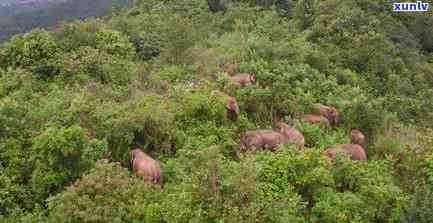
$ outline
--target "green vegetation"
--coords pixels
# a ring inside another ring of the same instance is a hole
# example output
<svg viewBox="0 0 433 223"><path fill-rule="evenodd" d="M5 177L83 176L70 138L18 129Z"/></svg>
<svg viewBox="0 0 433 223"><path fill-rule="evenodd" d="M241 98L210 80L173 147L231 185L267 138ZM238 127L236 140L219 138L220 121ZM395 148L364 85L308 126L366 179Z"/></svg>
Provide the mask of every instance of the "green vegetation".
<svg viewBox="0 0 433 223"><path fill-rule="evenodd" d="M0 46L0 222L331 222L433 222L433 177L433 27L433 17L421 14L393 14L388 1L368 0L224 1L225 11L214 13L209 10L207 1L197 0L136 0L134 6L104 20L92 19L62 24L50 31L38 29L15 37ZM241 135L247 130L275 127L272 121L276 115L292 123L305 135L307 150L301 153L289 145L281 146L277 152L238 153ZM154 188L131 174L129 151L132 147L140 147L162 163L165 183L163 189ZM358 128L366 133L368 162L357 162L340 155L332 164L321 154L327 146L348 142L351 128ZM324 129L297 121L296 114L312 112L315 102L337 107L342 116L342 123L335 129ZM255 85L239 88L229 84L227 73L219 68L226 63L234 63L239 71L255 73L258 81ZM237 99L242 112L236 121L228 119L223 101L211 93L218 88Z"/></svg>

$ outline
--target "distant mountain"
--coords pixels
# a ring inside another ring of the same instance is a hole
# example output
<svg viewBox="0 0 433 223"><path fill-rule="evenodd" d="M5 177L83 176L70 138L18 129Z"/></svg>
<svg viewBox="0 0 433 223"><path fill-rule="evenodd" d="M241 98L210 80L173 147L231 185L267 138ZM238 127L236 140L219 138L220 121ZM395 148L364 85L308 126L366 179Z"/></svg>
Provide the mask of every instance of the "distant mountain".
<svg viewBox="0 0 433 223"><path fill-rule="evenodd" d="M68 0L0 0L0 16L12 16L20 13L25 12L36 10L49 7L52 6L56 4L60 4L65 2Z"/></svg>
<svg viewBox="0 0 433 223"><path fill-rule="evenodd" d="M54 26L61 21L69 21L75 19L83 19L89 17L99 17L105 15L111 9L113 5L120 6L124 6L130 3L132 0L0 0L0 41L10 38L12 35L29 31L34 28L41 28Z"/></svg>

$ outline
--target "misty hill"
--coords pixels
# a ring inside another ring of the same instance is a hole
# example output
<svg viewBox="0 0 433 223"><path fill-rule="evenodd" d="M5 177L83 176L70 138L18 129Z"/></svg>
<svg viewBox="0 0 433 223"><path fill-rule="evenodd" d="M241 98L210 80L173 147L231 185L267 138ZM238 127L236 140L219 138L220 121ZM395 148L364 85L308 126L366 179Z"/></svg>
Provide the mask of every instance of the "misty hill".
<svg viewBox="0 0 433 223"><path fill-rule="evenodd" d="M14 37L0 45L0 223L128 223L132 222L161 223L201 222L206 223L433 223L433 16L428 13L394 13L388 0L135 0L133 5L100 18L62 23L50 29L37 29ZM104 12L94 0L70 0L69 5L50 7L50 14L30 14L40 22ZM33 19L28 15L19 18Z"/></svg>
<svg viewBox="0 0 433 223"><path fill-rule="evenodd" d="M59 4L66 2L68 0L4 0L0 1L0 17L17 15L21 13L26 12L44 9Z"/></svg>
<svg viewBox="0 0 433 223"><path fill-rule="evenodd" d="M15 34L26 32L34 28L41 28L53 26L57 24L61 21L67 21L75 19L83 19L89 17L97 17L105 15L114 6L121 6L125 5L130 1L126 0L94 0L90 1L86 0L17 0L13 1L2 1L0 7L0 42L10 37Z"/></svg>

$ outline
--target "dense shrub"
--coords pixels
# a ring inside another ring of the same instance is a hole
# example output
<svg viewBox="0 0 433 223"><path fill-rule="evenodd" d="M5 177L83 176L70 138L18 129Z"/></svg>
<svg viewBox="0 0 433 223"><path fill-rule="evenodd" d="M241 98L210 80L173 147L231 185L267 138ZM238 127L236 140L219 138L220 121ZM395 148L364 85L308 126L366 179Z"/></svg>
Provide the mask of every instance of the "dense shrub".
<svg viewBox="0 0 433 223"><path fill-rule="evenodd" d="M269 189L276 190L273 192L282 192L291 188L302 196L303 200L308 203L312 202L312 197L317 196L317 193L329 187L333 187L334 183L328 167L328 163L318 150L311 150L301 154L292 147L284 149L280 152L273 154L262 154L256 159L260 165L260 169L259 176L262 182L268 183Z"/></svg>
<svg viewBox="0 0 433 223"><path fill-rule="evenodd" d="M172 222L194 221L192 222L213 221L236 222L301 222L300 210L302 209L302 204L296 194L288 188L283 192L279 193L271 190L266 184L260 183L258 172L260 168L254 161L254 157L245 157L241 163L235 162L225 159L219 151L219 147L209 147L197 153L183 155L172 164L168 164L172 167L176 177L174 182L166 186L166 193L173 194L168 196L164 207L166 220ZM175 213L170 210L177 210Z"/></svg>
<svg viewBox="0 0 433 223"><path fill-rule="evenodd" d="M5 72L0 71L0 96L3 97L10 95L14 95L19 97L28 96L37 91L42 89L43 85L44 84L40 84L32 74L32 73L25 70L19 69L15 69Z"/></svg>
<svg viewBox="0 0 433 223"><path fill-rule="evenodd" d="M347 216L341 215L338 213L328 213L332 216L325 216L325 218L330 217L334 219L330 222L337 222L341 216L343 221L350 221L352 215L355 219L365 221L365 222L390 220L398 221L402 216L406 200L407 199L403 192L395 183L390 170L392 167L389 162L383 161L374 161L361 163L353 162L344 162L344 159L333 171L334 178L338 190L343 192L347 191L351 191L355 197L362 206L358 206L356 212L346 212ZM344 199L338 198L336 205L344 205ZM323 216L322 211L318 211L316 217ZM328 200L327 196L322 199ZM354 211L346 206L350 211Z"/></svg>
<svg viewBox="0 0 433 223"><path fill-rule="evenodd" d="M130 176L127 171L117 164L100 162L90 171L63 192L49 199L48 203L49 217L49 222L109 222L158 222L161 215L160 206L158 202L160 194L157 190L146 184L141 180Z"/></svg>
<svg viewBox="0 0 433 223"><path fill-rule="evenodd" d="M312 222L430 222L431 185L433 181L432 141L433 111L433 70L428 29L421 26L430 22L424 15L389 13L386 0L344 1L329 0L275 1L222 1L226 9L220 13L210 13L207 1L195 0L170 1L140 0L130 8L102 19L92 19L61 24L51 31L38 30L15 37L0 47L0 222ZM277 130L276 121L288 122L302 132L306 141L306 151L299 151L289 145L280 146L277 151L240 152L242 135L248 130L261 129ZM140 148L162 164L165 185L161 191L130 174L130 148ZM339 156L332 162L323 155L324 148L349 141L352 128L357 128L366 134L368 162L351 161L347 155ZM327 129L298 121L299 115L315 112L315 103L336 107L341 115L341 124ZM256 74L258 82L243 88L232 84L228 72L223 68L226 63L234 64L236 72ZM235 120L228 116L224 99L215 95L216 89L236 98L241 114Z"/></svg>
<svg viewBox="0 0 433 223"><path fill-rule="evenodd" d="M59 129L55 128L50 128L38 136L34 138L31 150L32 156L31 158L34 162L34 168L30 182L36 198L44 198L51 194L55 193L65 185L78 177L94 163L106 150L106 145L96 141L91 141L87 138L83 129L77 126Z"/></svg>
<svg viewBox="0 0 433 223"><path fill-rule="evenodd" d="M59 46L66 51L69 51L77 49L80 47L88 46L95 47L96 45L96 33L105 27L101 20L95 20L90 19L83 21L77 21L69 23L65 23L61 24L55 29L53 33L59 43Z"/></svg>
<svg viewBox="0 0 433 223"><path fill-rule="evenodd" d="M96 48L104 51L110 54L128 57L132 56L134 52L133 53L133 48L132 43L130 43L128 39L121 33L117 31L109 30L100 30L96 33L95 44L96 44Z"/></svg>
<svg viewBox="0 0 433 223"><path fill-rule="evenodd" d="M104 83L109 83L121 85L129 82L134 74L135 69L134 65L126 59L116 57L106 52L88 47L83 47L61 57L58 65L59 67L60 73L65 79L69 79L81 81L86 81L91 78Z"/></svg>
<svg viewBox="0 0 433 223"><path fill-rule="evenodd" d="M97 118L101 125L95 127L96 134L102 137L106 137L109 144L111 156L115 160L121 160L123 164L128 165L130 159L128 151L133 147L146 147L151 152L172 153L172 141L174 141L173 116L167 104L161 102L161 98L156 95L148 95L137 100L120 105L113 109L112 104L104 105L97 113Z"/></svg>
<svg viewBox="0 0 433 223"><path fill-rule="evenodd" d="M139 58L145 60L149 60L160 55L161 47L161 41L157 35L152 33L144 33L137 37L134 37L131 41L133 44L135 48L136 54Z"/></svg>
<svg viewBox="0 0 433 223"><path fill-rule="evenodd" d="M424 185L419 187L413 196L407 209L405 212L405 216L403 222L407 223L412 222L416 222L425 223L433 221L432 210L433 205L432 203L433 193L431 185Z"/></svg>
<svg viewBox="0 0 433 223"><path fill-rule="evenodd" d="M5 50L7 66L17 67L21 67L29 69L34 72L41 75L41 76L48 77L55 74L56 72L53 62L53 59L57 57L59 52L59 48L53 37L51 33L43 30L36 30L29 33L19 36L14 37L11 41L6 44L6 50Z"/></svg>
<svg viewBox="0 0 433 223"><path fill-rule="evenodd" d="M197 120L199 121L208 120L218 122L216 123L222 124L225 119L226 111L223 103L219 100L217 96L213 96L208 92L202 91L197 92L189 92L179 98L180 102L178 109L176 113L178 120L185 123L193 123Z"/></svg>

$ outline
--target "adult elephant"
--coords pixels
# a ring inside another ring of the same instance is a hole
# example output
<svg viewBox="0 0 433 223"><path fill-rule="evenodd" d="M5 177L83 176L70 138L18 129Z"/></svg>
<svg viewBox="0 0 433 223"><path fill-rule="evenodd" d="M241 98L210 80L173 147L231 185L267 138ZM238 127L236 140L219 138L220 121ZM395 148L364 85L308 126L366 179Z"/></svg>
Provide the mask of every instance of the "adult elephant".
<svg viewBox="0 0 433 223"><path fill-rule="evenodd" d="M161 186L162 188L163 183L163 179L162 172L161 168L158 162L145 153L139 149L134 149L130 151L130 153L132 169L135 175L144 179L145 180L150 182Z"/></svg>
<svg viewBox="0 0 433 223"><path fill-rule="evenodd" d="M320 104L315 104L316 109L317 111L321 116L326 117L329 121L331 126L334 127L338 125L340 121L340 114L335 107L328 106Z"/></svg>
<svg viewBox="0 0 433 223"><path fill-rule="evenodd" d="M348 154L351 160L365 161L367 160L367 156L365 151L363 147L359 145L355 144L341 144L328 148L324 151L324 155L332 159L334 159L335 155L339 153L343 153Z"/></svg>
<svg viewBox="0 0 433 223"><path fill-rule="evenodd" d="M248 131L243 135L242 140L241 140L245 150L249 150L254 151L258 149L268 149L272 151L275 151L280 144L284 143L288 143L288 140L282 133L271 130L255 130L253 131Z"/></svg>
<svg viewBox="0 0 433 223"><path fill-rule="evenodd" d="M232 119L237 119L240 113L240 109L237 101L235 98L228 95L223 92L216 90L217 91L213 91L212 94L222 98L224 100L226 109L228 113L228 116Z"/></svg>
<svg viewBox="0 0 433 223"><path fill-rule="evenodd" d="M281 123L283 122L279 123L278 124L280 128L280 133L284 135L290 143L295 145L299 150L304 150L305 143L305 139L303 135L300 131L293 127L285 123Z"/></svg>
<svg viewBox="0 0 433 223"><path fill-rule="evenodd" d="M357 144L363 147L367 146L366 145L366 138L364 134L359 130L357 129L353 129L350 134L351 139L351 143L353 144Z"/></svg>

